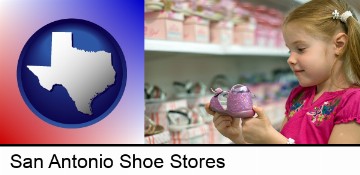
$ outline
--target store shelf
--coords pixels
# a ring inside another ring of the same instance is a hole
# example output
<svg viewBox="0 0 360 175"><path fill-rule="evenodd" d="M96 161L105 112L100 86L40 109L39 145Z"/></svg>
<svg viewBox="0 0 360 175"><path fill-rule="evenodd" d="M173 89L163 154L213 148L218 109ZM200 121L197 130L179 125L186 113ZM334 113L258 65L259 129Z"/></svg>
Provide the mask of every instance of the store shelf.
<svg viewBox="0 0 360 175"><path fill-rule="evenodd" d="M294 0L294 1L299 3L302 4L303 4L309 1L310 0Z"/></svg>
<svg viewBox="0 0 360 175"><path fill-rule="evenodd" d="M145 39L145 51L152 51L173 52L193 53L206 54L216 54L220 55L224 54L224 50L220 45L214 44L208 44L198 43L179 41L173 41L159 40L155 40Z"/></svg>
<svg viewBox="0 0 360 175"><path fill-rule="evenodd" d="M145 51L171 52L189 53L200 54L228 55L246 55L269 56L276 56L287 57L288 53L286 49L271 48L261 47L254 47L246 46L248 47L236 46L225 46L217 44L197 43L191 42L177 41L155 40L145 39Z"/></svg>
<svg viewBox="0 0 360 175"><path fill-rule="evenodd" d="M231 46L227 49L226 48L225 54L230 55L248 55L267 56L276 56L287 57L289 56L288 51L287 49L272 48L262 47L253 46L253 47L232 46Z"/></svg>

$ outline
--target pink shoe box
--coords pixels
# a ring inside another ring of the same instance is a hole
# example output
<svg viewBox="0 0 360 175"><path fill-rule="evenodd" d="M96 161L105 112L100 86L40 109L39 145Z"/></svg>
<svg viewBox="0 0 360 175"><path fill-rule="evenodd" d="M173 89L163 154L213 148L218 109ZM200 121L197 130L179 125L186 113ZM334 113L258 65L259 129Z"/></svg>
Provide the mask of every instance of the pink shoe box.
<svg viewBox="0 0 360 175"><path fill-rule="evenodd" d="M187 106L187 102L184 98L183 100L169 101L165 102L153 103L149 103L145 105L145 115L150 117L156 124L163 126L165 130L168 130L168 125L167 112L170 110L175 110L179 108L186 108Z"/></svg>
<svg viewBox="0 0 360 175"><path fill-rule="evenodd" d="M209 131L209 126L207 125L201 125L196 127L185 129L180 131L174 132L170 132L171 138L171 142L169 143L176 144L208 144L209 142L209 135L208 137Z"/></svg>
<svg viewBox="0 0 360 175"><path fill-rule="evenodd" d="M267 45L268 47L272 47L273 48L277 46L277 40L278 32L281 30L279 30L276 22L271 19L269 19L268 34L268 41Z"/></svg>
<svg viewBox="0 0 360 175"><path fill-rule="evenodd" d="M270 29L266 21L258 19L257 22L257 26L255 32L255 45L262 47L267 47L269 43L268 44L269 33L269 29Z"/></svg>
<svg viewBox="0 0 360 175"><path fill-rule="evenodd" d="M282 36L282 32L281 28L282 28L283 17L283 13L275 9L268 9L267 14L267 20L269 24L270 28L269 37L269 46L271 47L275 47L280 48L284 46L285 46L285 44L281 42L283 41Z"/></svg>
<svg viewBox="0 0 360 175"><path fill-rule="evenodd" d="M278 30L276 29L271 29L269 33L268 47L273 47L271 48L277 47L277 42Z"/></svg>
<svg viewBox="0 0 360 175"><path fill-rule="evenodd" d="M210 39L210 33L209 24L210 24L209 20L204 19L198 16L188 16L190 17L186 17L184 23L184 40L188 41L197 42L208 43Z"/></svg>
<svg viewBox="0 0 360 175"><path fill-rule="evenodd" d="M158 12L151 12L145 13L145 26L144 30L145 34L145 38L154 39L175 40L183 40L183 27L184 15L180 13L177 13L169 11L160 11Z"/></svg>
<svg viewBox="0 0 360 175"><path fill-rule="evenodd" d="M276 38L276 47L279 48L286 48L286 46L283 36L282 32L280 32L282 31L278 32L278 34Z"/></svg>
<svg viewBox="0 0 360 175"><path fill-rule="evenodd" d="M228 45L232 44L233 40L233 23L229 21L220 21L218 22L212 22L210 25L210 39L211 43L222 44Z"/></svg>
<svg viewBox="0 0 360 175"><path fill-rule="evenodd" d="M144 142L146 144L166 144L170 143L171 140L170 133L169 131L165 131L163 132L155 135L147 136L145 137Z"/></svg>
<svg viewBox="0 0 360 175"><path fill-rule="evenodd" d="M283 18L280 14L277 20L278 22L277 32L275 38L276 38L275 41L275 46L278 48L286 48L285 42L283 37L282 28L281 30Z"/></svg>
<svg viewBox="0 0 360 175"><path fill-rule="evenodd" d="M256 24L255 19L253 19L249 21L245 21L241 23L236 24L234 27L234 44L238 45L247 46L253 46L255 43L255 34Z"/></svg>
<svg viewBox="0 0 360 175"><path fill-rule="evenodd" d="M269 20L268 9L266 6L262 5L256 7L254 12L254 16L256 19L257 23L255 33L255 44L258 46L263 47L267 47L269 43L269 31L271 30L271 26L270 25Z"/></svg>
<svg viewBox="0 0 360 175"><path fill-rule="evenodd" d="M250 46L254 45L255 39L255 35L256 21L252 14L250 13L252 8L253 8L252 4L248 3L238 3L238 4L234 10L234 17L235 21L234 26L234 39L233 44L238 45L246 46Z"/></svg>

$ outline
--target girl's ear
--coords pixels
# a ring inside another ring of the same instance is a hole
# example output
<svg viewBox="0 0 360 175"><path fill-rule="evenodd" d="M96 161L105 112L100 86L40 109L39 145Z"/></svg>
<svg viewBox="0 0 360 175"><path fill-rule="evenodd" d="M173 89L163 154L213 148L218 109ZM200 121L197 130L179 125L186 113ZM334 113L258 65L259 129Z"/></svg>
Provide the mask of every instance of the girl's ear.
<svg viewBox="0 0 360 175"><path fill-rule="evenodd" d="M348 38L347 34L341 32L339 33L334 37L335 51L335 55L338 56L342 55L343 52L345 48L346 43L347 45Z"/></svg>

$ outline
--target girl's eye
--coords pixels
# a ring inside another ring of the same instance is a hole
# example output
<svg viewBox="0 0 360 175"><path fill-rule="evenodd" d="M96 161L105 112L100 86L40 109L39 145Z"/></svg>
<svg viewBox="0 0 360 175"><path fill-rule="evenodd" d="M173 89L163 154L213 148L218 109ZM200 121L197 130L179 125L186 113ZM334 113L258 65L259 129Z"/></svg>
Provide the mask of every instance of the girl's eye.
<svg viewBox="0 0 360 175"><path fill-rule="evenodd" d="M305 48L298 48L299 53L300 52L304 52Z"/></svg>

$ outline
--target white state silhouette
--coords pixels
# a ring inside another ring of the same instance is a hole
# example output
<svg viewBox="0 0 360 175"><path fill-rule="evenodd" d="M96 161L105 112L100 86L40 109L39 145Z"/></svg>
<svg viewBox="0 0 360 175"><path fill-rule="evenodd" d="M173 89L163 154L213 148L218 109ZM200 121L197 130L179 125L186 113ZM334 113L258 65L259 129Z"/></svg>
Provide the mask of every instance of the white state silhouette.
<svg viewBox="0 0 360 175"><path fill-rule="evenodd" d="M80 50L72 47L72 32L52 32L51 62L50 66L33 66L27 65L28 69L38 77L41 86L49 91L51 91L54 85L62 85L67 91L70 97L75 103L77 110L85 114L92 115L92 110L91 105L92 101L98 94L103 92L111 85L115 83L115 71L113 68L111 61L111 53L103 51L96 51L98 52Z"/></svg>

